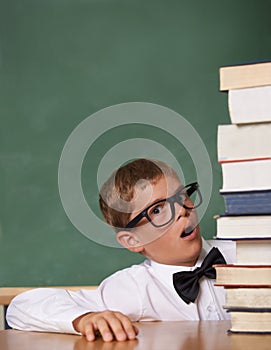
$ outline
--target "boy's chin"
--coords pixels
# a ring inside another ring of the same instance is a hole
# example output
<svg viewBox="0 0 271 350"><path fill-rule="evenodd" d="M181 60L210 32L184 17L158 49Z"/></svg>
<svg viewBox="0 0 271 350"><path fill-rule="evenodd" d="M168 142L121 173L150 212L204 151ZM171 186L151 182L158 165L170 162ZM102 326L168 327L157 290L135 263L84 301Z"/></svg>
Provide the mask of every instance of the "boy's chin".
<svg viewBox="0 0 271 350"><path fill-rule="evenodd" d="M179 265L188 266L194 266L196 263L201 253L202 247L202 240L200 239L197 246L194 246L193 252L192 250L190 255L189 252L187 252L188 254L187 258L185 262L184 261L180 261Z"/></svg>

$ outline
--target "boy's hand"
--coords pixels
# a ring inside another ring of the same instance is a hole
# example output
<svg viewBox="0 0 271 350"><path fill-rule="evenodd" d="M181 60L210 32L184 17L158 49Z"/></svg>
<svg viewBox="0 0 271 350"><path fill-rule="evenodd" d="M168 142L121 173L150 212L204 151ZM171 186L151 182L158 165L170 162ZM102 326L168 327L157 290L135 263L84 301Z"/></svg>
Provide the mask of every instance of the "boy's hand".
<svg viewBox="0 0 271 350"><path fill-rule="evenodd" d="M102 312L94 312L82 315L74 320L73 323L74 329L84 335L88 341L94 341L98 332L102 336L103 340L107 342L112 341L114 338L118 341L132 340L135 339L138 333L138 329L134 326L132 324L129 318L123 314L119 312L115 312L106 310Z"/></svg>

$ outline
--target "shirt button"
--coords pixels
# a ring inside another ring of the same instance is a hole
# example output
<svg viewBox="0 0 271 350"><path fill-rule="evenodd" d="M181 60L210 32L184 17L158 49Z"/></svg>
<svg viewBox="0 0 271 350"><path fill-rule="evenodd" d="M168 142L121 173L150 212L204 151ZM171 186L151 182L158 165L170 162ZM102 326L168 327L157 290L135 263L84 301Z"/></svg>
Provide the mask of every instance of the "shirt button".
<svg viewBox="0 0 271 350"><path fill-rule="evenodd" d="M207 307L207 311L212 312L216 311L216 309L214 305L210 305Z"/></svg>

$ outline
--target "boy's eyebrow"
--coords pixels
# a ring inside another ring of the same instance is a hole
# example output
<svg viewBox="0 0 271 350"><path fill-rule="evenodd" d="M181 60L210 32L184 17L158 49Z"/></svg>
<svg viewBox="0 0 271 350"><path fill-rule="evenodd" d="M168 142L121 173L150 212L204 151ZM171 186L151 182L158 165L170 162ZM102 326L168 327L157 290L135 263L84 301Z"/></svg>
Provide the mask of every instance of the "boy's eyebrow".
<svg viewBox="0 0 271 350"><path fill-rule="evenodd" d="M145 207L145 209L153 205L154 204L167 199L168 198L172 197L173 196L179 191L182 189L186 188L185 187L184 185L180 185L171 195L166 197L162 197L158 198L151 203Z"/></svg>
<svg viewBox="0 0 271 350"><path fill-rule="evenodd" d="M147 208L153 205L154 204L164 200L169 197L161 197L159 198L158 198L152 202L147 206L145 207Z"/></svg>
<svg viewBox="0 0 271 350"><path fill-rule="evenodd" d="M161 197L159 198L158 198L153 201L147 205L145 206L144 207L140 212L140 213L135 216L135 217L146 210L146 209L150 207L154 204L164 200L169 197L164 198L166 197Z"/></svg>

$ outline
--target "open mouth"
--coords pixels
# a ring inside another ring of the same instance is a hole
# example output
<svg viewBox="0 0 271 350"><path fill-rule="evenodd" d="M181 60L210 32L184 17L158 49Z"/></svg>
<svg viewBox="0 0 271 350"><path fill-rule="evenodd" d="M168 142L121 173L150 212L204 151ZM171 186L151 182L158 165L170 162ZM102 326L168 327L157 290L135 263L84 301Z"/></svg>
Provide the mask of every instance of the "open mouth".
<svg viewBox="0 0 271 350"><path fill-rule="evenodd" d="M183 238L189 236L194 231L194 227L190 226L186 227L184 231L182 233L180 237Z"/></svg>

